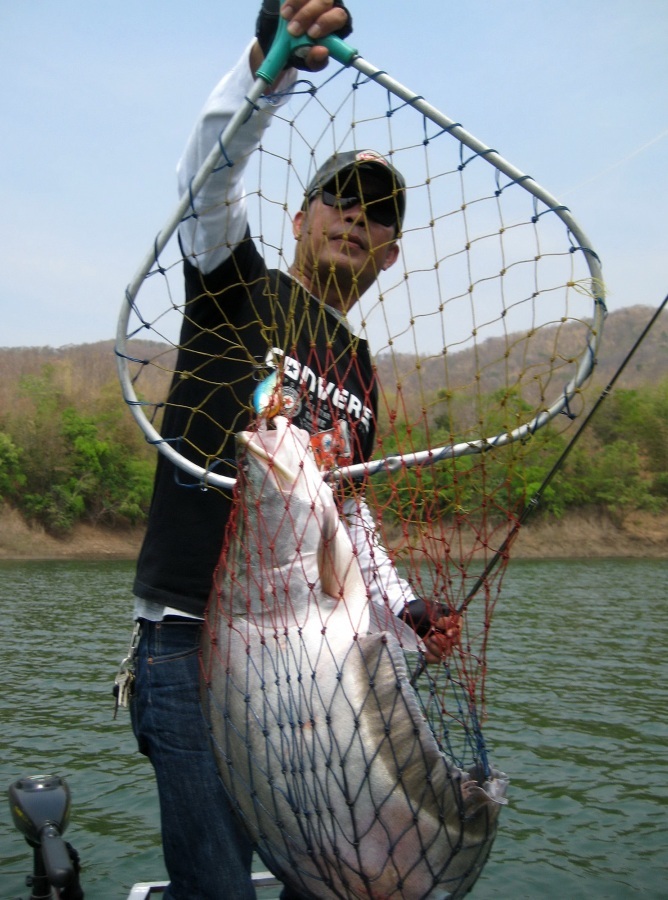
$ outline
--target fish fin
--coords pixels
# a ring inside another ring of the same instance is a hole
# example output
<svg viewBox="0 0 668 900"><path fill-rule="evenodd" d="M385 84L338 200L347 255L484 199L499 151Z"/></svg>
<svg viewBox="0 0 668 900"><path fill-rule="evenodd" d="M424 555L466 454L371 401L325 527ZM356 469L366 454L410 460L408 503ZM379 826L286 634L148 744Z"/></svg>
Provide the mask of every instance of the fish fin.
<svg viewBox="0 0 668 900"><path fill-rule="evenodd" d="M322 590L329 596L335 599L342 598L345 579L341 574L340 544L337 540L337 533L340 523L335 508L327 509L327 514L321 523L320 538L317 551L318 567Z"/></svg>
<svg viewBox="0 0 668 900"><path fill-rule="evenodd" d="M441 779L447 778L445 759L439 748L432 729L424 717L417 694L410 682L406 660L403 650L393 634L386 632L378 632L360 637L357 642L362 654L364 670L364 679L369 681L369 695L365 703L365 726L369 731L371 744L378 747L389 740L394 748L393 757L407 785L414 777L416 790L420 779L424 780L424 768L434 772L441 770ZM387 710L392 710L389 721Z"/></svg>
<svg viewBox="0 0 668 900"><path fill-rule="evenodd" d="M484 789L490 787L490 783L486 783L485 787L481 786L474 782L468 781L462 781L461 787L461 791L464 808L464 816L467 821L474 817L483 809L494 805L501 806L507 805L508 801L502 793L494 789L490 790Z"/></svg>
<svg viewBox="0 0 668 900"><path fill-rule="evenodd" d="M462 773L461 788L461 793L464 806L464 814L466 819L472 819L484 807L497 805L502 806L507 805L508 801L505 796L509 781L508 777L505 773L493 768L486 772L480 764L476 763L466 772Z"/></svg>
<svg viewBox="0 0 668 900"><path fill-rule="evenodd" d="M415 652L421 649L421 644L414 630L405 622L391 611L390 607L371 602L369 606L369 632L374 633L387 631L396 637L403 651Z"/></svg>

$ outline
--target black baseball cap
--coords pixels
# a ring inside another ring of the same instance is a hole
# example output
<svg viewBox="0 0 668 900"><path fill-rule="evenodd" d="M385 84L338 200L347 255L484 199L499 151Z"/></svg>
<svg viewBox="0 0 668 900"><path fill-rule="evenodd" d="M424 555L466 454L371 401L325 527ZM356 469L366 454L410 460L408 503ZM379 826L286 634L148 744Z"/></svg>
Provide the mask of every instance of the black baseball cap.
<svg viewBox="0 0 668 900"><path fill-rule="evenodd" d="M375 189L385 191L387 197L395 196L398 218L397 224L400 229L404 217L406 201L406 183L401 173L381 154L373 150L361 150L335 153L319 168L307 186L305 193L306 198L310 200L318 191L326 188L334 183L338 194L344 195L346 187L354 173L358 174L363 189L366 184Z"/></svg>

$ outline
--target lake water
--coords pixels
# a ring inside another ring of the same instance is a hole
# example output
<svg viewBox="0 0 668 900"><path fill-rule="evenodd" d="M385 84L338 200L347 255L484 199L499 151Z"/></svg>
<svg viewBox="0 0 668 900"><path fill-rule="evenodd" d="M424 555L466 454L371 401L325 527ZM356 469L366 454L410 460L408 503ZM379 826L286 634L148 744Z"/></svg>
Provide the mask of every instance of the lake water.
<svg viewBox="0 0 668 900"><path fill-rule="evenodd" d="M489 716L485 731L495 763L511 776L510 806L504 810L492 855L472 895L478 898L615 898L668 896L668 561L609 561L511 562L493 624L488 676ZM133 882L164 878L160 849L157 801L150 766L136 751L126 711L113 721L111 684L130 637L132 563L0 562L0 603L3 634L0 659L4 688L0 696L0 785L3 790L22 775L53 773L67 777L72 793L72 820L66 836L83 857L82 883L88 900L123 900ZM12 825L6 800L0 814L0 899L27 897L24 881L32 866L31 851Z"/></svg>

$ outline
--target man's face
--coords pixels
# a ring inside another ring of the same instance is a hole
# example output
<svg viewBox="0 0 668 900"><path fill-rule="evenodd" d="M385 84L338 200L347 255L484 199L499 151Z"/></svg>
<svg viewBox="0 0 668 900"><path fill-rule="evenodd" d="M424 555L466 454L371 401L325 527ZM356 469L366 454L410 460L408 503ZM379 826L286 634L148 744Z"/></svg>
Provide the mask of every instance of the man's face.
<svg viewBox="0 0 668 900"><path fill-rule="evenodd" d="M397 259L399 250L396 240L396 224L383 224L374 218L373 200L378 194L364 189L364 200L367 205L366 211L360 198L354 203L348 202L343 208L335 202L335 194L328 190L326 203L322 194L316 195L306 208L297 213L293 221L293 231L298 243L294 274L302 277L313 293L344 312L352 306L377 278L380 272L390 267ZM345 193L352 197L361 192L348 189Z"/></svg>

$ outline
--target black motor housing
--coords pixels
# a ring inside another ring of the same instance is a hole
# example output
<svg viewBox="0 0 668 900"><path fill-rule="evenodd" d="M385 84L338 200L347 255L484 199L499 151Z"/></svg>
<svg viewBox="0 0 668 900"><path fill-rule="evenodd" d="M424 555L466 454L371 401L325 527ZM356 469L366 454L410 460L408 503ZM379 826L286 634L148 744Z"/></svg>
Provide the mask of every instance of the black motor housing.
<svg viewBox="0 0 668 900"><path fill-rule="evenodd" d="M65 779L55 775L22 777L10 786L8 792L11 812L15 825L34 849L35 869L31 882L33 887L33 897L43 896L44 882L62 892L59 896L82 897L78 884L78 873L75 869L76 854L63 840L62 836L69 822L70 808L70 791Z"/></svg>

